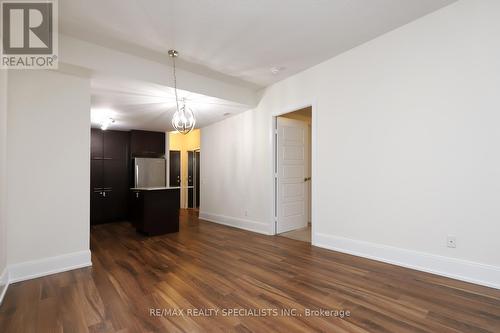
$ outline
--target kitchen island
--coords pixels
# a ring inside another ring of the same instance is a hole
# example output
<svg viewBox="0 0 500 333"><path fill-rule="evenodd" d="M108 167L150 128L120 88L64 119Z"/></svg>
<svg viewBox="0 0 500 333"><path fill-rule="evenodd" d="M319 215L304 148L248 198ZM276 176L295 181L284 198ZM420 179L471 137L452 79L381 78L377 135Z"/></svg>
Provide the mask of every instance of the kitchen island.
<svg viewBox="0 0 500 333"><path fill-rule="evenodd" d="M130 214L132 223L138 232L151 236L177 232L179 231L180 187L139 187L135 188L131 188L131 195L130 204L131 210Z"/></svg>

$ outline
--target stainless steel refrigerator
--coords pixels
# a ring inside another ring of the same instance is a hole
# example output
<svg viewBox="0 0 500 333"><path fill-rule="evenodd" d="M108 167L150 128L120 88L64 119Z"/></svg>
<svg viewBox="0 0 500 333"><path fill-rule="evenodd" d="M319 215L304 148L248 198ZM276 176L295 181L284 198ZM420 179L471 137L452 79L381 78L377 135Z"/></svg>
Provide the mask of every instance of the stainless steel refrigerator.
<svg viewBox="0 0 500 333"><path fill-rule="evenodd" d="M134 158L134 174L135 188L166 187L166 160L163 158Z"/></svg>

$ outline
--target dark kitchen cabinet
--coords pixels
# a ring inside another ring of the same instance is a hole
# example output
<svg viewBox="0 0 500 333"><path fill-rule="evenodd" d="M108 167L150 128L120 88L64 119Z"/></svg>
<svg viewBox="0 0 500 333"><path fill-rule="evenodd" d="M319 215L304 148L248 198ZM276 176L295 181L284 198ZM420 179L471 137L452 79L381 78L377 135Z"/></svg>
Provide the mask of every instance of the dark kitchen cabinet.
<svg viewBox="0 0 500 333"><path fill-rule="evenodd" d="M103 182L105 194L107 221L117 221L126 219L128 214L128 207L127 209L129 187L128 184L128 169L126 160L103 160Z"/></svg>
<svg viewBox="0 0 500 333"><path fill-rule="evenodd" d="M129 136L130 136L129 132L121 131L105 131L98 129L91 129L91 159L96 160L126 160L128 157Z"/></svg>
<svg viewBox="0 0 500 333"><path fill-rule="evenodd" d="M129 161L128 157L129 145L129 133L121 131L103 131L99 129L91 129L91 186L90 190L91 198L91 224L97 224L122 220L126 219L128 214L128 208Z"/></svg>
<svg viewBox="0 0 500 333"><path fill-rule="evenodd" d="M137 157L165 157L165 132L140 131L138 130L134 130L130 132L130 150L132 158Z"/></svg>
<svg viewBox="0 0 500 333"><path fill-rule="evenodd" d="M91 158L92 160L101 159L103 158L103 131L101 130L95 129L91 129Z"/></svg>
<svg viewBox="0 0 500 333"><path fill-rule="evenodd" d="M103 158L106 160L118 160L123 161L128 159L129 142L130 134L129 132L121 131L100 131L104 132L103 139Z"/></svg>
<svg viewBox="0 0 500 333"><path fill-rule="evenodd" d="M91 210L90 216L91 224L99 224L106 220L104 215L105 215L104 205L103 192L101 189L91 189L90 208L90 212Z"/></svg>
<svg viewBox="0 0 500 333"><path fill-rule="evenodd" d="M129 201L130 203L130 220L134 227L138 229L141 224L142 226L142 219L144 212L144 195L141 195L141 191L133 191L130 196L131 196Z"/></svg>
<svg viewBox="0 0 500 333"><path fill-rule="evenodd" d="M90 218L92 224L102 223L104 219L103 212L103 202L102 198L103 194L103 174L102 170L103 166L103 159L91 159L91 167L90 165L91 173L90 177L91 181L90 196L91 194L90 203L90 212L91 210ZM92 136L92 140L94 139Z"/></svg>
<svg viewBox="0 0 500 333"><path fill-rule="evenodd" d="M171 189L149 190L131 190L131 220L137 231L150 236L176 232L179 232L179 218L180 196L180 189Z"/></svg>

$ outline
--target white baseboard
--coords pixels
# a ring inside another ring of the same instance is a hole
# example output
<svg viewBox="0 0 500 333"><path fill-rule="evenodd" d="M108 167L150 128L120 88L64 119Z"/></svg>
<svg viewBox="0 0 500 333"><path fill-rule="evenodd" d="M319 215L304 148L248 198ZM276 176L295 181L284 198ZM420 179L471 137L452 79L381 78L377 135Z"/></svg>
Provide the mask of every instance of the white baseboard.
<svg viewBox="0 0 500 333"><path fill-rule="evenodd" d="M76 252L58 256L40 259L40 260L29 261L11 265L8 266L9 276L9 283L13 283L36 278L62 272L89 266L91 266L91 253L89 249L84 251Z"/></svg>
<svg viewBox="0 0 500 333"><path fill-rule="evenodd" d="M313 237L313 245L324 248L353 255L367 258L392 264L468 282L498 289L500 289L500 267L447 257L393 247L324 234L322 233L316 233Z"/></svg>
<svg viewBox="0 0 500 333"><path fill-rule="evenodd" d="M3 300L9 285L9 272L7 267L6 267L0 276L0 305L2 304Z"/></svg>
<svg viewBox="0 0 500 333"><path fill-rule="evenodd" d="M256 221L237 218L221 215L203 212L199 212L199 217L200 219L212 222L242 229L254 232L263 234L270 235L270 228L269 224L258 222Z"/></svg>

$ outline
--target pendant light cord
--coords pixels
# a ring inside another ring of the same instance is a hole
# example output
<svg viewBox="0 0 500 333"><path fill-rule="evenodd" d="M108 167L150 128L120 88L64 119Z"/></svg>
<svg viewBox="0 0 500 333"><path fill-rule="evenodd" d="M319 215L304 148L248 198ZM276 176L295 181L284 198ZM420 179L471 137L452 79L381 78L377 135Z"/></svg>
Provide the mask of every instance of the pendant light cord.
<svg viewBox="0 0 500 333"><path fill-rule="evenodd" d="M172 56L173 66L173 70L174 84L174 88L176 103L176 108L178 112L180 111L179 108L178 96L177 89L176 69L175 58L175 56Z"/></svg>

